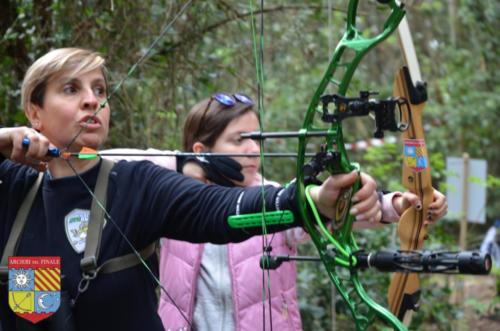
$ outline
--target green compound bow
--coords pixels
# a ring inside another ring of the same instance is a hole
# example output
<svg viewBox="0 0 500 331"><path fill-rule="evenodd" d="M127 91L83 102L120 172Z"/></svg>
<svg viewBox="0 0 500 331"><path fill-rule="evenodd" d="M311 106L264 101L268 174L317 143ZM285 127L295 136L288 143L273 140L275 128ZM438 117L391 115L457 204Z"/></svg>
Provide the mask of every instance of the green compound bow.
<svg viewBox="0 0 500 331"><path fill-rule="evenodd" d="M307 143L307 132L317 131L312 124L321 100L323 102L322 121L331 123L330 131L331 135L327 136L325 150L321 157L321 162L330 174L347 173L355 169L360 169L355 165L350 163L344 146L342 131L342 119L351 116L368 115L365 111L360 112L351 106L360 101L344 99L349 85L355 71L362 58L373 48L384 40L394 31L405 14L404 9L393 1L383 1L391 8L391 12L384 24L382 32L373 38L364 38L356 28L357 0L351 0L348 7L346 32L336 48L332 59L309 105L299 139L299 157L297 161L297 200L304 201L308 198L304 172L305 158L300 156L305 155ZM334 231L330 233L323 225L322 221L314 211L315 219L311 220L305 203L299 204L305 226L313 241L327 270L328 275L349 308L356 324L357 330L364 330L370 325L374 315L380 317L396 329L403 330L404 326L390 311L378 304L369 297L359 281L358 272L354 268L358 263L357 258L351 254L358 249L352 231L354 217L348 212L351 207L351 197L360 187L359 179L352 188L344 192L337 203L337 212L333 224ZM326 89L332 83L337 86L337 99L322 96ZM342 279L335 270L337 266L351 268L350 279ZM346 68L339 81L334 78L337 71L341 67ZM332 102L336 105L333 114L328 113L328 102ZM349 55L346 50L351 50L355 53L352 59L344 60L344 55ZM316 174L321 168L313 169L312 174Z"/></svg>
<svg viewBox="0 0 500 331"><path fill-rule="evenodd" d="M358 99L344 98L357 66L365 55L373 48L384 40L394 31L405 14L404 9L393 1L387 2L391 12L384 25L382 32L373 38L364 38L356 27L358 0L350 0L348 7L346 32L334 51L333 57L308 107L302 129L298 132L299 146L296 172L297 198L304 225L318 250L321 259L331 280L350 309L358 330L364 330L369 326L375 315L383 319L396 329L403 330L405 326L389 311L371 299L364 290L359 279L357 270L353 268L359 263L352 253L358 250L352 231L354 217L349 214L352 195L361 187L359 178L352 188L342 193L336 206L336 218L332 221L334 230L330 232L323 224L323 222L314 208L312 218L307 201L309 199L307 183L325 169L331 174L348 173L360 167L349 162L342 134L342 120L351 116L366 116L370 110L362 100L367 101L369 94L364 94ZM307 163L304 155L310 138L317 135L323 135L327 138L323 149L311 162ZM317 114L321 114L321 121L330 124L329 130L314 127L314 121ZM336 271L336 267L351 268L350 279L342 279ZM325 91L332 83L337 89L336 95L324 95ZM343 69L342 76L339 80L335 76L339 68ZM334 112L330 114L328 107L332 102L335 106ZM261 138L267 138L262 133Z"/></svg>
<svg viewBox="0 0 500 331"><path fill-rule="evenodd" d="M390 12L379 35L366 39L356 27L358 0L350 0L348 5L346 32L334 51L333 57L309 105L301 130L297 132L254 132L242 135L242 137L260 140L264 139L297 137L299 141L296 174L296 197L304 225L319 253L319 258L323 263L330 278L350 310L358 330L366 330L377 317L396 330L407 330L404 324L387 309L370 298L364 289L359 279L358 271L367 268L376 268L381 271L484 274L489 272L491 261L490 256L472 252L455 253L451 252L386 251L366 253L358 248L352 232L354 217L348 212L351 207L351 198L361 186L360 179L350 188L341 193L336 205L336 214L332 222L333 231L328 230L312 202L308 193L310 186L306 184L317 182L316 178L323 170L333 175L359 170L359 165L349 162L342 134L342 122L345 118L374 114L376 125L375 138L382 138L385 130L394 131L403 131L408 127L408 123L398 123L397 119L398 111L400 119L403 112L409 112L408 101L403 98L390 98L383 100L374 100L369 97L373 94L365 90L360 93L360 97L352 98L346 97L347 90L357 66L365 55L394 32L405 15L403 5L394 0L378 0L379 3L389 7ZM274 269L280 266L282 262L293 260L319 260L313 257L270 256L267 248L267 254L262 255L261 266L265 269ZM314 156L311 161L306 162L306 151L309 140L314 137L325 137L326 139L321 151ZM260 217L264 228L266 224L287 223L291 219L264 211ZM231 224L241 226L256 226L258 217L254 214L250 218L243 215L231 218ZM323 94L333 84L336 88L336 94ZM341 277L342 269L349 272L349 278ZM333 104L334 108L332 113L328 106ZM323 121L323 127L315 126ZM320 114L320 121L315 117Z"/></svg>

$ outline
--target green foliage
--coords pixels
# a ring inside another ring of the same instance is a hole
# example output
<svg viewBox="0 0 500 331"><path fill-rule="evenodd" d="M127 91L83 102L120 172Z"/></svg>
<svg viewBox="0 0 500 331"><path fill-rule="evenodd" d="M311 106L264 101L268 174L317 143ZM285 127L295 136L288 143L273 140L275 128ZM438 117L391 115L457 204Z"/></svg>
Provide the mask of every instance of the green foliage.
<svg viewBox="0 0 500 331"><path fill-rule="evenodd" d="M492 175L489 175L487 179L487 186L490 188L496 188L500 187L500 177L496 177Z"/></svg>
<svg viewBox="0 0 500 331"><path fill-rule="evenodd" d="M367 161L362 163L364 166L363 171L365 171L377 179L378 184L381 189L394 191L395 190L403 190L401 183L400 176L394 176L401 172L401 166L402 162L401 149L398 144L385 144L384 146L369 148L363 156L363 161Z"/></svg>
<svg viewBox="0 0 500 331"><path fill-rule="evenodd" d="M449 331L453 330L453 325L450 321L457 319L463 312L455 305L449 302L449 298L454 291L440 281L434 281L421 277L425 280L421 284L422 288L421 303L421 307L418 312L418 314L414 314L410 328L412 330L426 330L431 329L431 324L435 330ZM443 276L438 277L443 278Z"/></svg>

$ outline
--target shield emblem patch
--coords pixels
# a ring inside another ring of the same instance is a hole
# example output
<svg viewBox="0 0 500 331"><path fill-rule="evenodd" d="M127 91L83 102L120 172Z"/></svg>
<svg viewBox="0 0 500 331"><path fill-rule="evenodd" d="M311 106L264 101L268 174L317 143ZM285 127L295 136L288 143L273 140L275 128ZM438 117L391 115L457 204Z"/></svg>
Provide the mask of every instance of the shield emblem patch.
<svg viewBox="0 0 500 331"><path fill-rule="evenodd" d="M67 237L69 242L73 248L77 253L81 253L84 251L86 242L90 211L81 209L73 209L69 214L65 216L65 228Z"/></svg>
<svg viewBox="0 0 500 331"><path fill-rule="evenodd" d="M404 139L404 151L403 156L405 165L412 169L415 172L419 172L423 171L428 168L428 160L425 142L423 139Z"/></svg>
<svg viewBox="0 0 500 331"><path fill-rule="evenodd" d="M56 312L60 305L60 257L9 257L8 261L9 275L9 306L17 315L34 323L36 323L50 316Z"/></svg>

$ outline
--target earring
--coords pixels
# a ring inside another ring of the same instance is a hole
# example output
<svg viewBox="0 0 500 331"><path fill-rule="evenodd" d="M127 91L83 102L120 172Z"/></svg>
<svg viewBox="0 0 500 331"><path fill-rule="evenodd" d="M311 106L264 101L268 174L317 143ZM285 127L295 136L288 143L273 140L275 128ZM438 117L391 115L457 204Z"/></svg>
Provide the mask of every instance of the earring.
<svg viewBox="0 0 500 331"><path fill-rule="evenodd" d="M34 129L38 129L39 125L39 123L40 122L37 121L33 122L33 127Z"/></svg>

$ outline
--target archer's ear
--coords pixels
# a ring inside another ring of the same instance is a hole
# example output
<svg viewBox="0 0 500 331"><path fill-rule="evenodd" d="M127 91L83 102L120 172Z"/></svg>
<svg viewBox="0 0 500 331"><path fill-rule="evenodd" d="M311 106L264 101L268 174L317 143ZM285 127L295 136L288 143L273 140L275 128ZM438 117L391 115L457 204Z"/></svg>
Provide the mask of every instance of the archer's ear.
<svg viewBox="0 0 500 331"><path fill-rule="evenodd" d="M200 142L196 142L195 144L194 142L192 149L194 153L198 153L205 152L208 150L206 146L202 143Z"/></svg>
<svg viewBox="0 0 500 331"><path fill-rule="evenodd" d="M31 103L30 103L25 111L25 113L32 126L35 130L40 131L42 130L42 124L40 116L40 112L42 111L41 107L35 104Z"/></svg>

